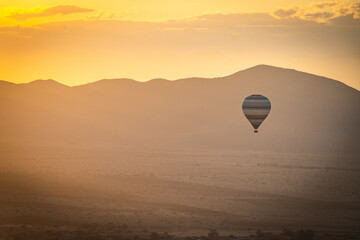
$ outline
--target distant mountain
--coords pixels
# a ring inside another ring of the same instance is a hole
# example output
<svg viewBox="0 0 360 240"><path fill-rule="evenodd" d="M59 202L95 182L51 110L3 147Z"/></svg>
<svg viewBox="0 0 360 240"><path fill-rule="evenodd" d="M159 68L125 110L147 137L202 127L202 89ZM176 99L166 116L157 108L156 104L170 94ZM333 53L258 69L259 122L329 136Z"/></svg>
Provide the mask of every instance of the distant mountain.
<svg viewBox="0 0 360 240"><path fill-rule="evenodd" d="M256 150L296 152L346 152L351 153L360 152L359 142L360 136L360 92L338 81L294 70L263 65L259 65L225 77L207 79L203 78L192 78L170 81L163 79L156 79L146 82L139 82L129 79L109 79L74 87L65 86L52 80L36 81L26 84L13 84L0 81L0 141L24 141L58 143L106 143L121 146L165 148L214 149L225 150ZM260 128L258 134L254 134L251 125L243 115L241 107L243 99L252 94L261 94L269 98L272 104L271 113Z"/></svg>

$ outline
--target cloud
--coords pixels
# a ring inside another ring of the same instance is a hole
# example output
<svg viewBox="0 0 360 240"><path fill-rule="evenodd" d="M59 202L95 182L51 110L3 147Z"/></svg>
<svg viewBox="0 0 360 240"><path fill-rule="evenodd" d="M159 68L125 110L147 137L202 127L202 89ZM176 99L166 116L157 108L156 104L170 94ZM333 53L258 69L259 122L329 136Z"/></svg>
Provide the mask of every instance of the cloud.
<svg viewBox="0 0 360 240"><path fill-rule="evenodd" d="M233 14L208 14L199 16L195 18L188 19L187 23L188 22L199 23L210 23L216 25L224 24L225 23L227 24L231 24L235 26L242 25L264 25L271 24L274 19L272 16L266 13L235 13ZM185 21L181 21L179 22L183 22Z"/></svg>
<svg viewBox="0 0 360 240"><path fill-rule="evenodd" d="M347 18L360 18L360 2L338 1L326 1L324 2L314 3L304 6L299 6L296 8L286 10L282 9L279 9L273 12L273 16L280 18L295 18L312 21L320 23L334 23L338 21L330 21L333 19L344 16L347 16Z"/></svg>
<svg viewBox="0 0 360 240"><path fill-rule="evenodd" d="M351 8L353 13L355 14L355 17L360 18L360 2L356 3L354 3Z"/></svg>
<svg viewBox="0 0 360 240"><path fill-rule="evenodd" d="M283 9L279 9L275 11L274 10L274 14L277 16L282 18L289 17L295 14L298 11L295 9L289 9L287 10Z"/></svg>
<svg viewBox="0 0 360 240"><path fill-rule="evenodd" d="M338 10L341 16L342 15L343 17L343 15L347 15L352 12L350 8L348 7L344 7L342 8L341 8Z"/></svg>
<svg viewBox="0 0 360 240"><path fill-rule="evenodd" d="M321 3L316 3L315 2L314 7L322 9L326 7L330 7L334 6L338 4L337 2L319 2Z"/></svg>
<svg viewBox="0 0 360 240"><path fill-rule="evenodd" d="M354 10L359 11L360 11L360 2L356 3L354 3L352 7L353 7Z"/></svg>
<svg viewBox="0 0 360 240"><path fill-rule="evenodd" d="M329 23L319 23L309 17L305 19L298 18L298 11L293 17L279 18L266 13L242 14L210 14L188 19L159 22L143 22L96 19L88 21L80 19L76 20L51 22L26 28L22 27L0 28L0 51L4 57L0 58L3 79L16 75L18 79L27 79L33 76L43 76L47 78L54 76L58 79L75 79L81 81L100 79L106 76L124 76L137 79L152 79L160 74L168 78L188 75L190 71L194 71L192 75L208 76L221 74L221 71L229 72L242 66L255 65L260 61L279 65L286 64L293 69L297 66L315 68L322 74L334 75L344 79L348 78L355 82L359 72L359 55L353 55L359 52L358 40L360 36L359 20L350 15L330 18ZM331 57L339 54L350 55L346 57ZM325 10L318 9L310 13L322 12ZM14 71L20 67L22 71ZM83 71L84 67L90 71Z"/></svg>
<svg viewBox="0 0 360 240"><path fill-rule="evenodd" d="M354 14L348 14L348 15L336 17L331 19L330 22L335 25L344 26L360 27L360 19L354 17Z"/></svg>
<svg viewBox="0 0 360 240"><path fill-rule="evenodd" d="M83 8L77 6L69 5L61 5L53 7L47 8L39 12L25 13L16 13L9 16L8 17L13 19L20 20L25 20L30 18L43 17L59 15L66 15L76 13L80 13L91 12L95 11L93 9Z"/></svg>
<svg viewBox="0 0 360 240"><path fill-rule="evenodd" d="M317 12L315 13L309 13L305 15L307 17L317 19L325 19L333 17L336 14L329 12Z"/></svg>

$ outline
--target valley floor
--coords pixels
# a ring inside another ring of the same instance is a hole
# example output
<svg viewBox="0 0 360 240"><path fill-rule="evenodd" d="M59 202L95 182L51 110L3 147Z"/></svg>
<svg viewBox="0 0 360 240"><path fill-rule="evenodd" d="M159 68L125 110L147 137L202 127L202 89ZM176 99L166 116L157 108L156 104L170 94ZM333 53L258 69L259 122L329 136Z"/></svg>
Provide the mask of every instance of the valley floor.
<svg viewBox="0 0 360 240"><path fill-rule="evenodd" d="M207 236L210 228L219 231L221 239L291 239L279 234L284 229L312 229L319 239L356 239L360 213L360 164L356 157L340 155L302 154L239 152L195 152L172 150L132 150L124 148L101 146L41 146L21 144L2 144L0 150L0 226L2 239L42 239L79 239L84 235L88 239L132 239L136 237L150 240L152 231L157 233L164 239ZM256 235L259 230L272 233L272 235Z"/></svg>

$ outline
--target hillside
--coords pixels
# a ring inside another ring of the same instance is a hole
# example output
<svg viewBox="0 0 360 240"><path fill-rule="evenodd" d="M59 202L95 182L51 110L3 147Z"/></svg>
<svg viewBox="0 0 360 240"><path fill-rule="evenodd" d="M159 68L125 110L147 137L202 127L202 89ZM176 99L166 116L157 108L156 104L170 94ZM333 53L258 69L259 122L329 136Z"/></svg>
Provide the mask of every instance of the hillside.
<svg viewBox="0 0 360 240"><path fill-rule="evenodd" d="M356 127L360 120L360 95L358 91L334 80L298 71L264 65L260 65L225 77L208 79L202 78L192 78L169 81L162 79L156 79L146 82L139 82L129 79L110 79L79 86L69 87L50 80L39 80L26 84L13 84L2 81L0 85L0 141L23 141L57 143L104 143L118 146L146 148L169 148L235 150L251 150L297 152L336 152L359 153L358 140L360 136L360 128ZM254 93L263 95L269 98L272 104L272 109L268 117L260 128L258 134L254 134L251 125L243 115L241 105L244 98Z"/></svg>

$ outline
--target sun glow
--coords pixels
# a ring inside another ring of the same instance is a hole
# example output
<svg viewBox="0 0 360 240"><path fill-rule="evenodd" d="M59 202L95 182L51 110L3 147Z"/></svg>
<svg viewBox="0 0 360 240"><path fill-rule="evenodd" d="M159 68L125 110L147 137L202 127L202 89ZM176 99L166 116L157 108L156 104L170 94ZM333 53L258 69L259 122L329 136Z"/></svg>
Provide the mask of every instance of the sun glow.
<svg viewBox="0 0 360 240"><path fill-rule="evenodd" d="M36 0L24 1L0 1L0 62L1 66L0 79L13 82L27 82L36 79L53 79L69 85L77 85L105 78L128 77L143 81L158 77L173 79L192 76L202 76L206 77L223 76L261 63L292 68L340 80L351 86L360 89L358 66L360 62L359 52L360 30L359 18L360 4L355 1L312 1L256 0L252 1L230 0L196 0L192 1L138 0L129 1L121 0L96 1L92 0Z"/></svg>

